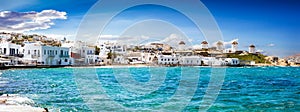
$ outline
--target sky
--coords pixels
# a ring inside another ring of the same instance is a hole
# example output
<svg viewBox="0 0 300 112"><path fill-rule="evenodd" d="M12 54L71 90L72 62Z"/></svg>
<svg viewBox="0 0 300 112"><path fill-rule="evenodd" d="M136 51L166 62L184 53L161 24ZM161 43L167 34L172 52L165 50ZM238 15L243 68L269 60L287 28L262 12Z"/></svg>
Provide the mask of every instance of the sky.
<svg viewBox="0 0 300 112"><path fill-rule="evenodd" d="M99 31L99 32L86 36L100 37L104 40L120 40L121 36L125 40L138 40L145 41L150 39L163 41L168 40L179 40L177 37L193 45L199 45L201 41L208 39L198 28L195 23L180 11L159 5L142 5L128 8L112 18L104 29L96 29L99 21L104 21L105 16L110 14L112 9L119 7L115 2L110 3L108 9L97 11L91 11L91 8L99 1L95 0L61 0L53 2L53 0L1 0L0 9L0 31L15 32L21 32L27 34L40 34L61 39L64 37L71 40L75 38L78 30L82 24L90 24L90 27L83 28L87 31ZM233 40L238 40L239 44L239 49L246 50L250 44L254 44L257 50L261 51L265 54L283 57L300 53L300 16L299 12L300 8L300 1L296 0L200 0L210 12L222 33L223 41L230 43ZM89 14L96 17L87 23L81 22ZM200 15L201 11L190 8L189 12ZM183 2L172 3L175 4L183 4ZM100 36L100 31L102 31Z"/></svg>

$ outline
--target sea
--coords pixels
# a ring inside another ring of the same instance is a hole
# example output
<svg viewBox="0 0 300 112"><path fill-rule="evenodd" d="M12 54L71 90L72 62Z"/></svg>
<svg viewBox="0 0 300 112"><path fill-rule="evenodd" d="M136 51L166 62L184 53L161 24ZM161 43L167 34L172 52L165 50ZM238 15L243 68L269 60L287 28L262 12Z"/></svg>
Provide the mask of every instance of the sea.
<svg viewBox="0 0 300 112"><path fill-rule="evenodd" d="M191 112L203 111L216 112L275 112L293 112L300 111L300 67L83 67L71 68L54 68L32 69L12 69L0 71L0 94L13 94L28 98L34 101L34 107L48 108L52 112L76 112L107 111L161 111L172 112L176 111Z"/></svg>

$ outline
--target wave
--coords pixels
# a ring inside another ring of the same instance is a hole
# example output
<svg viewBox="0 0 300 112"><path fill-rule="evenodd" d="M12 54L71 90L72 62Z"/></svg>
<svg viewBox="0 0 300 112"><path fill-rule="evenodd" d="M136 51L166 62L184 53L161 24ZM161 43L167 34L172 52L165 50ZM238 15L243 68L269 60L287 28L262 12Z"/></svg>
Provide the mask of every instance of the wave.
<svg viewBox="0 0 300 112"><path fill-rule="evenodd" d="M16 94L2 94L4 95L0 96L0 111L4 110L7 111L29 111L40 112L44 112L45 110L45 109L37 107L35 107L35 104L33 100L26 97L21 96Z"/></svg>

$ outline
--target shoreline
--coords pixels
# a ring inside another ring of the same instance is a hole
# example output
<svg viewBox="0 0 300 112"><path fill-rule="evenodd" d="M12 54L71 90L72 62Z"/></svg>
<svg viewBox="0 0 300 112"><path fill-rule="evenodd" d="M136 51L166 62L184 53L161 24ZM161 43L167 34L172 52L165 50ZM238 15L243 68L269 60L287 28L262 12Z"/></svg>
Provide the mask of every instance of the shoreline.
<svg viewBox="0 0 300 112"><path fill-rule="evenodd" d="M191 66L183 65L174 66L162 65L153 65L145 64L127 65L114 64L112 65L72 65L65 65L67 66L60 65L47 65L29 66L10 66L0 67L0 70L17 69L28 69L45 68L115 68L132 67L201 67L205 68L222 67L234 68L237 67L300 67L299 65L295 66L289 66L271 65L260 64L252 65L246 65L228 66L199 66L189 65Z"/></svg>

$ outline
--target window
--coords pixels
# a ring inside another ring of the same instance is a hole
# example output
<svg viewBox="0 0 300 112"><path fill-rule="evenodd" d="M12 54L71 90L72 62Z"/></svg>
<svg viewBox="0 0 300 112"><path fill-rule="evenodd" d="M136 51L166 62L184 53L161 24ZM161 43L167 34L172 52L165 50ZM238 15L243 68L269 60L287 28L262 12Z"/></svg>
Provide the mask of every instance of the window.
<svg viewBox="0 0 300 112"><path fill-rule="evenodd" d="M44 55L46 55L46 50L44 50Z"/></svg>
<svg viewBox="0 0 300 112"><path fill-rule="evenodd" d="M30 50L28 50L28 54L30 54Z"/></svg>
<svg viewBox="0 0 300 112"><path fill-rule="evenodd" d="M65 62L68 62L68 59L65 59Z"/></svg>
<svg viewBox="0 0 300 112"><path fill-rule="evenodd" d="M6 49L5 47L3 52L4 52L5 55L6 53Z"/></svg>
<svg viewBox="0 0 300 112"><path fill-rule="evenodd" d="M55 52L56 56L58 53L57 49Z"/></svg>

